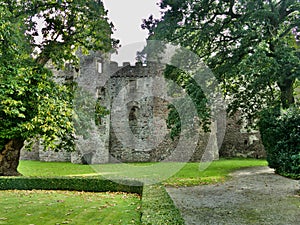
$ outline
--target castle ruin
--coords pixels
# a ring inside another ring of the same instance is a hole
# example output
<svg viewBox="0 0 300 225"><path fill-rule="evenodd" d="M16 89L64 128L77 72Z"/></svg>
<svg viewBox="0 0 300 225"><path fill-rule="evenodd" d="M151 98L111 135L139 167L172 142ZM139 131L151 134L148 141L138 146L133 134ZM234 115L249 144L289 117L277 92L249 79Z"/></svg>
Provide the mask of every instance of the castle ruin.
<svg viewBox="0 0 300 225"><path fill-rule="evenodd" d="M81 56L79 73L71 69L64 71L55 71L55 79L61 83L71 80L75 81L81 89L87 95L93 106L98 102L110 112L106 115L101 117L97 123L91 118L91 125L85 132L89 135L77 135L75 152L58 151L60 152L46 151L37 142L32 152L21 151L21 159L27 159L45 161L68 161L74 163L94 164L114 162L155 162L168 159L178 161L188 157L190 161L200 161L209 141L212 148L211 157L215 160L220 157L251 157L260 158L266 156L258 132L248 133L242 126L237 124L238 115L234 118L224 118L227 126L223 142L218 144L218 123L212 123L211 133L199 132L199 137L197 141L195 150L191 155L183 150L174 158L170 157L179 140L170 138L169 131L166 125L169 103L164 97L158 94L166 85L163 78L164 66L154 63L143 64L138 62L133 66L126 62L121 67L115 62L111 62L98 53L94 53L87 56ZM74 98L74 104L81 104ZM219 152L217 146L221 146Z"/></svg>

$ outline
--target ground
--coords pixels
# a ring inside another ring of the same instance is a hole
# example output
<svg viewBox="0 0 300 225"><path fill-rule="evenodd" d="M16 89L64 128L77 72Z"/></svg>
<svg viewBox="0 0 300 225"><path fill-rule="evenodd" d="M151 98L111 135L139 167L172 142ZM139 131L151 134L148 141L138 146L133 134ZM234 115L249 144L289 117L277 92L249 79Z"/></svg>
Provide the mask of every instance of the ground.
<svg viewBox="0 0 300 225"><path fill-rule="evenodd" d="M198 186L194 187L172 188L166 189L176 204L185 220L187 225L193 224L197 225L201 224L214 225L214 224L247 225L252 224L263 225L291 225L300 224L300 200L299 193L300 185L299 181L290 179L274 174L273 170L267 167L251 167L253 168L242 169L231 174L232 178L226 182L219 184Z"/></svg>

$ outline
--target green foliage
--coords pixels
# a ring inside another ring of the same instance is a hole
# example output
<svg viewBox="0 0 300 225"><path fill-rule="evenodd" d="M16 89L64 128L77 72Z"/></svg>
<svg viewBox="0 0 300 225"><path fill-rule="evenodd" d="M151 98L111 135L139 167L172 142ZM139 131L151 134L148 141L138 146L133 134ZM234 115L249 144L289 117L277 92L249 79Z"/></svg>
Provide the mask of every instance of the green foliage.
<svg viewBox="0 0 300 225"><path fill-rule="evenodd" d="M35 189L40 190L64 190L77 191L100 192L104 192L108 191L117 192L124 192L142 194L142 183L134 181L128 181L126 185L99 178L99 177L95 178L71 177L15 177L8 178L3 176L0 180L0 190L31 190Z"/></svg>
<svg viewBox="0 0 300 225"><path fill-rule="evenodd" d="M43 1L11 0L5 0L0 2L0 151L8 140L16 138L22 140L32 140L36 137L41 139L45 148L55 149L59 148L72 149L74 130L72 106L72 88L56 84L53 80L52 72L46 68L45 64L50 63L59 69L63 69L66 63L76 66L78 65L78 58L75 53L80 47L82 52L86 53L90 50L104 52L110 50L117 42L111 39L112 25L108 23L107 13L101 1L89 0L65 0L57 1L49 0ZM97 117L106 112L101 106L97 106Z"/></svg>
<svg viewBox="0 0 300 225"><path fill-rule="evenodd" d="M196 82L191 75L173 66L167 66L164 73L166 78L171 80L178 85L177 89L174 85L169 87L169 94L176 98L182 95L178 89L178 87L181 87L191 99L195 106L197 111L197 115L199 119L199 124L205 131L209 131L210 120L211 116L207 98L206 97L203 91ZM190 119L194 119L196 115L191 115L195 112L188 110L187 102L186 98L182 97L175 100L176 107L172 104L168 106L170 111L169 112L167 120L167 125L171 132L170 134L173 139L180 134L182 128L181 124L192 124L195 122ZM185 111L184 118L180 118L176 108L184 109Z"/></svg>
<svg viewBox="0 0 300 225"><path fill-rule="evenodd" d="M161 225L166 224L175 224L177 225L184 224L184 221L181 216L179 210L175 206L171 198L168 194L164 187L160 185L154 185L150 186L144 186L143 194L142 199L142 224L148 225L153 224Z"/></svg>
<svg viewBox="0 0 300 225"><path fill-rule="evenodd" d="M257 1L247 0L243 1L211 0L189 0L179 1L163 0L160 4L163 14L162 19L155 19L151 16L148 20L144 20L143 28L149 30L150 40L163 40L186 48L196 53L213 72L219 82L225 97L229 102L228 111L233 114L238 110L242 111L242 115L252 124L259 116L259 112L280 102L285 109L294 103L293 92L293 86L296 78L300 76L300 63L299 40L296 36L300 26L300 5L298 0L286 1ZM188 94L197 96L199 92L195 87ZM182 75L180 72L172 76L174 81L178 80ZM195 104L203 105L202 101Z"/></svg>
<svg viewBox="0 0 300 225"><path fill-rule="evenodd" d="M95 124L98 125L102 125L102 118L107 115L109 115L110 112L109 111L106 107L101 105L99 100L96 101L95 110Z"/></svg>
<svg viewBox="0 0 300 225"><path fill-rule="evenodd" d="M90 123L93 121L96 126L100 126L102 123L102 118L107 115L109 114L109 110L105 107L101 105L100 100L95 98L95 95L87 91L80 87L76 86L75 88L74 95L75 103L73 107L74 107L74 113L73 118L74 126L76 129L76 135L79 135L85 137L83 138L88 138L89 136L89 132L86 132L92 129L92 124L94 123Z"/></svg>
<svg viewBox="0 0 300 225"><path fill-rule="evenodd" d="M52 79L52 75L48 70L33 64L27 64L25 69L22 65L18 68L19 64L13 64L13 62L0 62L1 69L0 74L0 105L0 117L2 118L0 121L0 139L7 140L14 138L20 138L25 140L31 137L41 137L45 146L54 147L55 142L61 137L66 137L68 134L73 133L73 127L71 123L72 113L72 109L70 104L71 100L66 87L56 84Z"/></svg>
<svg viewBox="0 0 300 225"><path fill-rule="evenodd" d="M48 0L46 1L6 1L9 6L15 9L22 9L21 13L26 14L25 20L27 25L26 30L32 45L39 48L42 52L37 54L37 61L43 64L51 59L51 62L61 68L63 68L66 60L75 63L78 61L75 53L79 46L83 52L90 50L98 51L99 50L105 51L110 50L115 41L111 39L112 27L108 20L102 1L90 0L64 0L58 1ZM42 41L38 42L34 39L39 35L42 36ZM43 26L40 31L38 19L43 22Z"/></svg>
<svg viewBox="0 0 300 225"><path fill-rule="evenodd" d="M300 107L293 107L286 110L281 110L278 108L267 110L263 113L259 125L261 134L264 145L267 152L267 160L271 168L274 168L277 173L286 176L300 179Z"/></svg>
<svg viewBox="0 0 300 225"><path fill-rule="evenodd" d="M295 86L294 84L295 98L296 104L300 104L300 79L296 79Z"/></svg>

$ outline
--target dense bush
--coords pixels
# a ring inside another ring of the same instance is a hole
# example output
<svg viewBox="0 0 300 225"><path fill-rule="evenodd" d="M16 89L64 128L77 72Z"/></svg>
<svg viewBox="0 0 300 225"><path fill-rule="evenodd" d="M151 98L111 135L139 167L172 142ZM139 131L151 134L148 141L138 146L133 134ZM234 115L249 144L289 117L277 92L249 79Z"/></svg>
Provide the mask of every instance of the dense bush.
<svg viewBox="0 0 300 225"><path fill-rule="evenodd" d="M142 216L141 221L143 225L148 225L153 224L157 225L172 224L181 225L185 224L183 219L181 216L179 210L175 206L171 198L164 187L160 185L153 185L151 186L144 186L142 198Z"/></svg>
<svg viewBox="0 0 300 225"><path fill-rule="evenodd" d="M102 192L110 191L111 192L120 192L137 193L141 195L143 190L142 183L135 181L128 181L126 185L122 184L99 178L76 178L72 177L66 178L58 177L54 178L44 177L0 177L0 190L31 190L35 189L40 190L62 190L79 191ZM124 183L124 181L121 182Z"/></svg>
<svg viewBox="0 0 300 225"><path fill-rule="evenodd" d="M267 153L267 160L270 167L275 169L276 173L286 176L294 178L300 178L300 107L292 107L286 110L274 109L270 109L264 112L259 123L259 127L261 134L263 143Z"/></svg>

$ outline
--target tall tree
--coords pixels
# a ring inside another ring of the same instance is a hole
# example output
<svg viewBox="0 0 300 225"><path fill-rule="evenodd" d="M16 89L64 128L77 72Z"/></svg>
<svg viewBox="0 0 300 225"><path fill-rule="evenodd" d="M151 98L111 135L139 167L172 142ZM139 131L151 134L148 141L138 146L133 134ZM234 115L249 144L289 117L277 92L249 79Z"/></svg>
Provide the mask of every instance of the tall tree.
<svg viewBox="0 0 300 225"><path fill-rule="evenodd" d="M67 87L58 84L53 81L53 73L44 66L49 62L59 69L63 69L66 62L74 65L78 65L78 59L75 53L80 47L83 52L90 50L106 52L111 49L116 43L111 37L112 25L108 23L106 12L101 1L91 0L36 0L32 1L22 0L3 0L0 4L0 175L18 175L17 168L19 160L20 150L24 146L24 141L36 137L42 139L45 147L54 147L59 143L63 145L63 141L58 142L59 138L64 138L73 133L71 95Z"/></svg>
<svg viewBox="0 0 300 225"><path fill-rule="evenodd" d="M160 4L163 14L162 19L155 19L151 16L144 23L142 27L149 30L150 39L168 41L186 47L197 54L212 70L221 84L225 95L229 101L229 111L233 113L238 110L252 123L261 110L270 106L281 105L284 109L294 104L294 89L296 79L300 77L300 59L299 36L300 21L299 17L300 5L300 0L259 0L255 1L249 0L163 0Z"/></svg>

